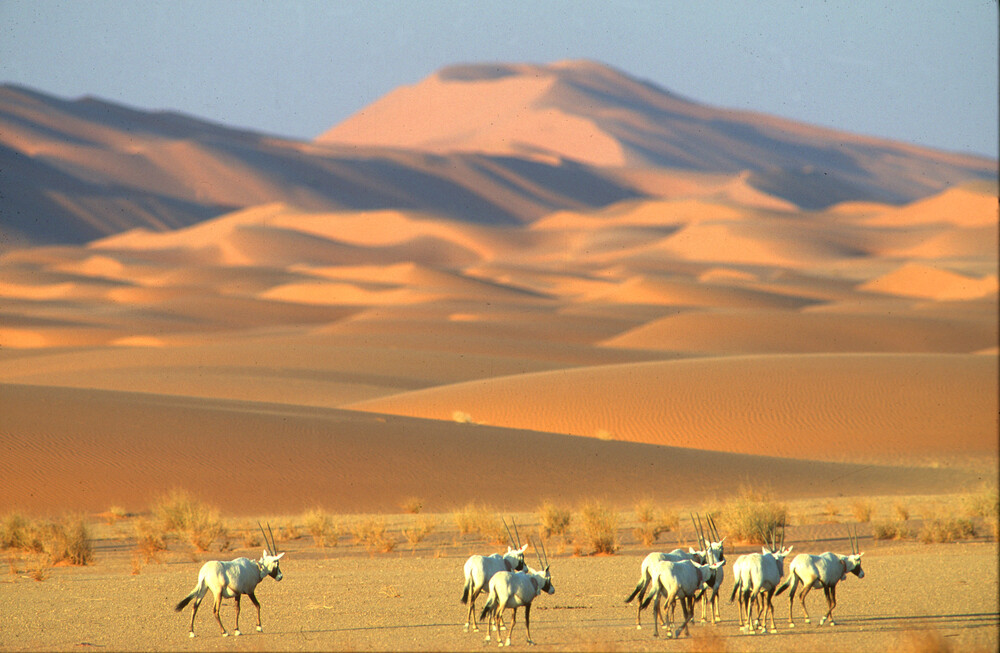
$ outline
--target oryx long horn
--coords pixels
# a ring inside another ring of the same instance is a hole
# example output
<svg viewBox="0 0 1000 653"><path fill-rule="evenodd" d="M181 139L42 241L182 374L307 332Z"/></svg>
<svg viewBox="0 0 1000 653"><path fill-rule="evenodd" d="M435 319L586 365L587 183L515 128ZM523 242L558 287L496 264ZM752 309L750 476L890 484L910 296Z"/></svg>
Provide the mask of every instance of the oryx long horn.
<svg viewBox="0 0 1000 653"><path fill-rule="evenodd" d="M264 543L268 550L270 554L274 555L276 552L272 549L274 548L273 543L269 543L268 540L267 534L264 530L262 524L261 526L258 520L258 526L262 533L263 539L264 539ZM270 526L267 527L270 529Z"/></svg>
<svg viewBox="0 0 1000 653"><path fill-rule="evenodd" d="M518 530L517 528L515 519L512 516L512 524L514 528L514 531L517 542L517 547L521 549L521 543Z"/></svg>
<svg viewBox="0 0 1000 653"><path fill-rule="evenodd" d="M718 530L715 524L714 519L711 513L707 514L707 520L709 525L711 536L714 543L720 541L719 534Z"/></svg>
<svg viewBox="0 0 1000 653"><path fill-rule="evenodd" d="M540 539L541 550L544 558L543 569L549 567L549 562L546 551L544 545L544 539Z"/></svg>
<svg viewBox="0 0 1000 653"><path fill-rule="evenodd" d="M694 514L689 513L695 533L698 539L698 545L700 550L705 548L703 536L702 537L701 532L697 523L696 525Z"/></svg>
<svg viewBox="0 0 1000 653"><path fill-rule="evenodd" d="M508 526L507 525L505 519L501 517L501 519L507 533L509 543L512 547L517 546L519 549L520 545L519 542L515 545L515 541Z"/></svg>
<svg viewBox="0 0 1000 653"><path fill-rule="evenodd" d="M278 555L278 552L275 540L269 522L268 522L267 526L271 541L271 545L273 550L272 553L274 555Z"/></svg>

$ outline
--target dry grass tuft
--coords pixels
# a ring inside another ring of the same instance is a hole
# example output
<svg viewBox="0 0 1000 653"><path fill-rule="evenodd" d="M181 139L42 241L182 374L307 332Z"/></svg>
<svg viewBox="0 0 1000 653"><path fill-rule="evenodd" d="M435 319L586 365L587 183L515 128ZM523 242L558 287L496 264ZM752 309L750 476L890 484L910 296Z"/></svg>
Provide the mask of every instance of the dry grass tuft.
<svg viewBox="0 0 1000 653"><path fill-rule="evenodd" d="M460 535L477 534L489 544L503 544L508 542L507 531L496 511L485 506L470 503L463 508L454 512L453 517L458 528Z"/></svg>
<svg viewBox="0 0 1000 653"><path fill-rule="evenodd" d="M424 503L423 499L416 497L408 497L401 502L401 507L406 513L413 514L417 514L421 512Z"/></svg>
<svg viewBox="0 0 1000 653"><path fill-rule="evenodd" d="M312 537L316 546L322 548L329 547L336 547L340 533L332 515L317 507L303 514L302 519L305 528Z"/></svg>
<svg viewBox="0 0 1000 653"><path fill-rule="evenodd" d="M866 523L870 522L874 511L874 505L870 500L864 499L858 499L853 502L851 508L852 514L857 521L861 523Z"/></svg>
<svg viewBox="0 0 1000 653"><path fill-rule="evenodd" d="M536 512L540 522L540 535L544 538L548 538L554 535L565 536L568 532L572 519L572 512L568 509L558 507L547 500Z"/></svg>
<svg viewBox="0 0 1000 653"><path fill-rule="evenodd" d="M365 547L371 556L376 552L386 553L393 552L398 542L387 533L384 518L379 517L369 519L355 525L352 530L356 543Z"/></svg>
<svg viewBox="0 0 1000 653"><path fill-rule="evenodd" d="M403 530L403 534L411 548L411 553L415 551L417 545L427 537L437 527L437 521L431 518L421 517L413 524Z"/></svg>
<svg viewBox="0 0 1000 653"><path fill-rule="evenodd" d="M679 516L675 513L667 512L659 508L650 500L646 499L636 504L635 509L636 519L639 525L635 528L633 532L637 540L641 541L646 546L652 546L657 541L660 534L675 529L679 524Z"/></svg>
<svg viewBox="0 0 1000 653"><path fill-rule="evenodd" d="M898 540L905 539L910 536L910 529L903 521L885 521L883 522L874 522L872 525L873 538L877 540Z"/></svg>
<svg viewBox="0 0 1000 653"><path fill-rule="evenodd" d="M964 539L976 538L976 529L972 520L965 518L947 517L926 520L919 534L920 541L924 543L949 543Z"/></svg>
<svg viewBox="0 0 1000 653"><path fill-rule="evenodd" d="M739 487L736 497L722 507L722 518L730 535L738 541L754 544L764 544L764 533L769 533L788 522L788 511L785 505L776 503L773 499L773 491L768 487L756 488L746 485Z"/></svg>
<svg viewBox="0 0 1000 653"><path fill-rule="evenodd" d="M160 524L165 532L174 532L184 535L197 551L207 551L216 540L222 540L221 550L228 546L228 539L218 510L197 499L184 490L177 489L161 497L154 505L152 511L155 518Z"/></svg>
<svg viewBox="0 0 1000 653"><path fill-rule="evenodd" d="M908 507L898 502L894 504L894 511L899 521L908 521L910 517L910 511Z"/></svg>
<svg viewBox="0 0 1000 653"><path fill-rule="evenodd" d="M581 508L581 523L586 540L591 546L593 553L602 554L614 554L618 548L618 541L617 532L618 520L617 513L611 508L597 501L585 503Z"/></svg>

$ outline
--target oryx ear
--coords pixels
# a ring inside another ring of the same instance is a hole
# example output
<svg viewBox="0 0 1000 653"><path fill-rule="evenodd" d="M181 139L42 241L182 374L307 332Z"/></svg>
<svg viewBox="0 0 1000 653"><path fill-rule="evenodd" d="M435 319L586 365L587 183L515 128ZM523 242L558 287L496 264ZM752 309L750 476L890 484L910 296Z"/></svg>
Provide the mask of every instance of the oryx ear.
<svg viewBox="0 0 1000 653"><path fill-rule="evenodd" d="M284 556L286 552L283 552L275 556L274 557L275 560L279 560Z"/></svg>
<svg viewBox="0 0 1000 653"><path fill-rule="evenodd" d="M766 554L770 552L770 550L765 546L761 546L762 554Z"/></svg>
<svg viewBox="0 0 1000 653"><path fill-rule="evenodd" d="M864 552L861 552L857 554L858 559L859 558L864 555Z"/></svg>
<svg viewBox="0 0 1000 653"><path fill-rule="evenodd" d="M790 554L794 547L795 546L789 546L787 549L787 553Z"/></svg>
<svg viewBox="0 0 1000 653"><path fill-rule="evenodd" d="M262 558L266 558L269 557L269 553L265 548L262 553Z"/></svg>
<svg viewBox="0 0 1000 653"><path fill-rule="evenodd" d="M527 542L518 550L522 553L524 553L528 548L529 544Z"/></svg>
<svg viewBox="0 0 1000 653"><path fill-rule="evenodd" d="M724 536L719 542L720 546L725 541L728 536Z"/></svg>

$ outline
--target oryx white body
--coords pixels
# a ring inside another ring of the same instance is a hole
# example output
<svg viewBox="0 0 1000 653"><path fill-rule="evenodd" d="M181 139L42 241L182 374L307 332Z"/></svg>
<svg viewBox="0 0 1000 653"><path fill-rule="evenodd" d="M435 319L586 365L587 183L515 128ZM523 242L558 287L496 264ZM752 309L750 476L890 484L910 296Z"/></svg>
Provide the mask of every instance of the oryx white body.
<svg viewBox="0 0 1000 653"><path fill-rule="evenodd" d="M481 592L488 589L490 580L496 573L501 572L521 571L525 568L524 559L524 553L529 545L525 545L516 549L509 547L505 555L495 554L489 556L473 555L466 562L464 566L464 587L461 600L463 604L469 603L469 608L464 630L468 632L471 621L474 631L479 631L478 622L475 617L475 601Z"/></svg>
<svg viewBox="0 0 1000 653"><path fill-rule="evenodd" d="M739 595L740 625L743 630L744 609L747 617L746 629L751 635L756 632L752 611L753 605L758 604L757 623L766 629L766 618L770 615L772 633L777 632L774 622L772 597L783 576L785 559L794 547L782 548L776 551L762 546L762 553L746 554L738 558L733 567L734 587L730 600Z"/></svg>
<svg viewBox="0 0 1000 653"><path fill-rule="evenodd" d="M651 567L657 563L665 561L678 562L692 560L700 564L704 564L707 556L705 551L699 551L689 548L689 550L676 549L670 552L654 552L647 555L641 565L640 578L632 592L625 600L626 604L638 597L636 628L641 630L641 612L643 608L642 603L649 589L651 578Z"/></svg>
<svg viewBox="0 0 1000 653"><path fill-rule="evenodd" d="M801 583L802 589L800 600L807 624L811 621L805 606L805 596L812 588L823 588L828 604L828 611L819 623L823 625L828 619L831 626L835 624L832 618L832 612L836 604L836 586L839 581L846 579L847 573L853 573L859 578L864 578L864 572L861 566L861 557L863 553L858 552L849 556L827 552L820 555L799 554L791 562L788 574L783 582L776 588L776 594L780 594L788 588L790 592L789 626L794 628L793 609L796 589Z"/></svg>
<svg viewBox="0 0 1000 653"><path fill-rule="evenodd" d="M706 565L702 565L691 560L678 561L662 560L651 565L649 570L651 578L649 592L640 605L640 609L647 607L650 601L654 601L654 637L658 636L658 623L661 618L661 595L666 603L668 618L668 637L679 637L681 630L688 632L688 623L693 617L694 601L704 590L702 585L713 586L716 572L726 563L722 561ZM672 604L678 599L681 603L684 621L676 631L672 629Z"/></svg>
<svg viewBox="0 0 1000 653"><path fill-rule="evenodd" d="M499 572L490 579L488 599L480 615L479 619L488 618L486 641L490 642L491 624L496 626L498 633L497 638L500 646L504 645L499 634L499 623L503 610L507 608L514 609L505 644L510 647L512 633L516 623L517 607L525 606L525 623L528 644L533 644L530 633L530 608L535 597L542 593L553 594L554 590L551 581L549 567L545 566L541 572L529 568L524 572Z"/></svg>
<svg viewBox="0 0 1000 653"><path fill-rule="evenodd" d="M231 561L207 561L201 568L197 584L190 594L177 604L175 610L180 611L194 598L194 604L189 635L194 638L194 620L201 602L207 592L211 592L214 598L213 613L222 631L223 637L228 635L222 623L219 613L222 598L234 598L236 607L236 618L234 634L239 635L240 598L244 594L249 596L257 610L257 631L262 631L260 616L260 605L255 595L255 589L264 578L270 576L279 582L282 578L279 562L284 553L275 556L271 555L265 550L260 560L256 561L246 558L238 558Z"/></svg>

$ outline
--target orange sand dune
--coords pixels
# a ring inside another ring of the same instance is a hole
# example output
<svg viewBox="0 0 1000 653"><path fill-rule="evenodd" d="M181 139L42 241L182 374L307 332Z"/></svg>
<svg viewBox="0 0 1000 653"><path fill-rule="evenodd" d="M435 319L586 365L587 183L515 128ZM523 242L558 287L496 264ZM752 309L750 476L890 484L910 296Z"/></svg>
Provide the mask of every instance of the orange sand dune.
<svg viewBox="0 0 1000 653"><path fill-rule="evenodd" d="M839 313L828 311L795 312L751 309L744 311L690 312L664 317L604 341L605 346L679 351L691 354L789 353L854 352L938 352L971 353L996 343L998 335L998 324L980 319L952 319L944 322L938 317L900 316L890 312L879 314Z"/></svg>
<svg viewBox="0 0 1000 653"><path fill-rule="evenodd" d="M957 273L931 266L914 263L909 263L888 274L869 281L859 286L860 290L904 296L941 300L962 300L996 296L1000 287L997 275L990 275L980 278L973 278Z"/></svg>
<svg viewBox="0 0 1000 653"><path fill-rule="evenodd" d="M457 410L484 424L711 450L828 460L925 460L953 456L980 456L996 450L998 388L996 359L988 356L964 355L816 355L741 357L684 360L555 371L434 388L355 404L349 408L449 421Z"/></svg>
<svg viewBox="0 0 1000 653"><path fill-rule="evenodd" d="M566 506L597 498L628 509L641 497L671 504L700 502L732 493L749 478L766 478L779 497L845 496L961 491L980 482L974 474L949 470L851 465L718 453L402 417L244 401L207 400L115 392L4 385L0 387L0 411L5 417L0 439L5 455L0 458L0 506L29 513L100 512L117 505L129 512L147 510L158 497L175 488L184 488L230 515L295 514L319 506L340 512L396 512L407 498L420 497L425 510L446 512L476 501L503 510L533 511L548 499ZM502 474L483 473L484 451L522 451L533 464L505 465Z"/></svg>

